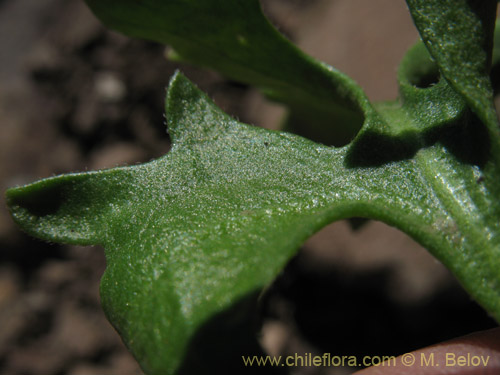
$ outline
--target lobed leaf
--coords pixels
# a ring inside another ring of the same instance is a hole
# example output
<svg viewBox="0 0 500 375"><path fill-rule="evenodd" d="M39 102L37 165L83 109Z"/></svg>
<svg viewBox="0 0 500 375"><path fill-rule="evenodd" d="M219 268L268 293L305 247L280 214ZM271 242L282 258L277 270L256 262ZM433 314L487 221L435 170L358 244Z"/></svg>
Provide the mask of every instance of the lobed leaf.
<svg viewBox="0 0 500 375"><path fill-rule="evenodd" d="M177 73L171 80L166 104L169 130L173 143L171 151L159 159L143 165L55 177L26 186L7 190L7 201L14 219L29 233L49 240L84 244L95 243L104 244L108 266L101 283L102 303L107 315L147 374L218 372L199 359L200 353L214 353L213 362L232 348L238 350L237 358L250 353L248 347L227 339L220 332L233 331L238 308L273 280L304 240L333 220L355 216L374 218L398 227L425 245L458 276L472 295L500 321L500 230L498 220L499 201L491 192L491 186L500 184L484 166L489 154L467 152L484 142L486 138L471 136L471 130L480 127L466 109L456 110L453 115L435 116L434 126L424 128L412 117L411 104L387 105L367 118L367 123L352 145L341 148L326 147L294 135L261 129L238 123L220 110L182 75ZM452 91L439 105L460 107ZM431 89L446 93L446 88L437 85Z"/></svg>
<svg viewBox="0 0 500 375"><path fill-rule="evenodd" d="M6 198L14 220L29 233L43 239L78 244L101 244L105 247L108 266L100 286L104 310L147 374L219 372L220 358L227 364L229 349L238 350L238 359L256 349L235 336L237 322L250 325L242 310L248 310L259 291L271 282L305 239L331 221L354 216L374 218L396 226L418 240L451 269L471 294L500 322L500 188L498 128L489 76L495 1L406 0L424 42L413 47L402 62L398 77L401 95L399 101L371 106L358 86L342 74L306 56L284 39L265 19L256 0L235 1L86 0L101 20L124 33L172 44L180 58L211 67L235 79L257 85L269 95L288 104L319 111L323 117L350 124L364 118L364 126L350 146L330 148L290 134L273 132L238 123L221 111L180 73L172 78L166 104L172 148L166 156L143 165L55 177L7 191Z"/></svg>

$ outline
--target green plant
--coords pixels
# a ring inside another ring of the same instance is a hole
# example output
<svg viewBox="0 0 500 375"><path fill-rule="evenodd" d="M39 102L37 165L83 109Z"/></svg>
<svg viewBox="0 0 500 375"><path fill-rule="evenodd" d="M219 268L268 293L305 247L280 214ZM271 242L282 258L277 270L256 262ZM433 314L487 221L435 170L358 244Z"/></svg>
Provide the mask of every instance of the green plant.
<svg viewBox="0 0 500 375"><path fill-rule="evenodd" d="M147 374L199 372L193 360L208 350L221 353L228 348L220 339L248 311L252 296L270 283L307 238L330 222L343 218L358 217L377 219L399 228L421 243L456 275L466 289L496 320L500 322L500 136L490 76L500 58L500 48L493 48L497 1L406 0L422 39L406 54L399 71L400 97L397 101L371 104L356 83L336 70L304 55L273 29L262 14L257 0L224 1L164 0L87 0L88 4L104 23L129 35L155 40L173 46L172 58L213 68L232 78L259 87L269 98L289 105L292 118L318 120L316 133L331 134L341 139L356 133L352 142L339 148L322 145L293 134L270 131L238 123L222 112L180 72L171 79L165 104L173 149L163 157L143 165L54 177L7 191L6 198L14 220L29 234L51 241L85 245L98 244L105 246L108 267L101 281L103 309ZM243 352L255 349L233 341L230 345ZM430 76L436 84L425 85Z"/></svg>

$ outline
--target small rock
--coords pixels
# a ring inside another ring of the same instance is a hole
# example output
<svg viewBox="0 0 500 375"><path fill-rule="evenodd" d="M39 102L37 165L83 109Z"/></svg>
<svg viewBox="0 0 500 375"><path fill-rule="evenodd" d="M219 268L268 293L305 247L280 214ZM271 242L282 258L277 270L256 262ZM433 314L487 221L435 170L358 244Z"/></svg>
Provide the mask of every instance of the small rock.
<svg viewBox="0 0 500 375"><path fill-rule="evenodd" d="M109 103L116 103L121 101L125 96L127 91L124 82L115 74L111 72L100 72L95 77L94 86L94 90L95 94L102 102Z"/></svg>

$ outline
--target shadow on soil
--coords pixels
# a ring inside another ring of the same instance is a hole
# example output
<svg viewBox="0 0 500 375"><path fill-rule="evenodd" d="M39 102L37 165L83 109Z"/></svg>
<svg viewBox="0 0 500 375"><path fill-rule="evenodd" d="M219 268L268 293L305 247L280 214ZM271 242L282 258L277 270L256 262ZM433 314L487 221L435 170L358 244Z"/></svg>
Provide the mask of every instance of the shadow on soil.
<svg viewBox="0 0 500 375"><path fill-rule="evenodd" d="M292 318L292 324L309 346L315 347L315 353L329 353L333 356L354 356L361 358L366 355L399 355L424 346L479 330L495 327L495 322L456 284L437 291L427 299L414 304L402 304L391 297L389 280L393 269L386 267L363 272L330 265L321 270L308 268L299 255L291 261L283 273L267 291L263 298L258 300L258 292L244 298L228 310L215 317L199 330L189 347L188 353L179 373L183 375L196 373L231 374L287 374L286 367L259 366L245 367L241 356L265 355L256 338L260 322L271 319L285 321L282 309L276 309L277 305L289 307L284 314Z"/></svg>

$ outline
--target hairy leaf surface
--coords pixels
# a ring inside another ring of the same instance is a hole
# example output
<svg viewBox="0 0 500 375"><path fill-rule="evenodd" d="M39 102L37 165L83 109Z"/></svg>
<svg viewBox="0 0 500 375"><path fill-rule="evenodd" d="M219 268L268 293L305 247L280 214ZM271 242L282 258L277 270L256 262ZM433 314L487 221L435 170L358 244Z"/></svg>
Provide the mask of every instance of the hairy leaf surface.
<svg viewBox="0 0 500 375"><path fill-rule="evenodd" d="M480 119L486 124L491 135L492 146L496 156L500 157L500 131L493 101L493 91L490 79L490 70L492 61L493 33L496 17L497 0L407 0L410 11L422 38L432 56L436 61L442 73L457 92L461 94Z"/></svg>
<svg viewBox="0 0 500 375"><path fill-rule="evenodd" d="M489 154L468 151L488 138L471 136L470 129L479 124L444 79L425 92L440 99L436 105L443 109L430 116L434 126L423 126L412 115L412 101L387 104L371 112L363 129L351 145L341 148L326 147L294 135L261 129L238 123L220 110L182 75L178 74L171 81L166 104L169 130L173 143L171 151L157 160L142 165L55 177L7 191L7 200L14 219L29 233L48 240L80 244L101 244L105 247L108 266L101 284L102 303L107 314L147 374L183 374L188 364L197 363L190 348L203 342L207 351L219 341L221 329L205 329L207 324L271 282L302 243L315 232L332 221L353 216L374 218L398 227L421 242L453 271L472 295L500 321L500 230L498 220L498 203L483 179L494 180L482 168ZM231 326L231 318L219 322L219 327ZM222 347L231 347L234 342L223 342ZM401 80L410 79L401 72Z"/></svg>

